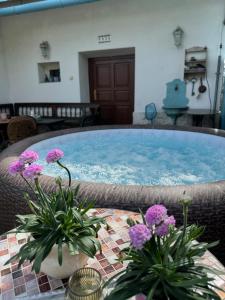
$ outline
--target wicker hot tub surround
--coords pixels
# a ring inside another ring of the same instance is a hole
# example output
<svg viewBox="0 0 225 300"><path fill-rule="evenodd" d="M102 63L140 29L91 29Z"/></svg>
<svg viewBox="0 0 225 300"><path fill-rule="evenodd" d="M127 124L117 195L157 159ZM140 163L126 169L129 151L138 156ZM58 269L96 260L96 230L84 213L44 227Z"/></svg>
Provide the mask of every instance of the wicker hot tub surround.
<svg viewBox="0 0 225 300"><path fill-rule="evenodd" d="M114 208L136 211L140 208L144 211L153 203L164 203L171 213L175 215L176 219L181 223L182 215L181 205L178 202L184 191L193 198L193 202L190 208L189 222L196 222L206 227L204 238L207 242L220 240L220 245L213 251L222 262L225 263L225 237L224 233L225 221L225 181L211 182L213 183L192 185L172 186L161 186L119 185L99 183L80 182L80 194L90 199L94 199L97 207ZM27 148L33 144L45 139L61 135L78 132L91 130L131 128L150 128L146 126L131 126L107 126L61 130L62 131L49 132L26 139L11 146L0 154L0 234L15 227L15 215L30 212L22 196L28 189L18 175L14 177L9 175L7 170L9 163L13 161ZM183 127L170 127L157 127L157 129L172 129L204 133L217 135L225 137L225 132L223 131L205 128ZM41 183L47 192L54 189L54 178L43 175L41 178ZM79 182L73 181L74 187Z"/></svg>

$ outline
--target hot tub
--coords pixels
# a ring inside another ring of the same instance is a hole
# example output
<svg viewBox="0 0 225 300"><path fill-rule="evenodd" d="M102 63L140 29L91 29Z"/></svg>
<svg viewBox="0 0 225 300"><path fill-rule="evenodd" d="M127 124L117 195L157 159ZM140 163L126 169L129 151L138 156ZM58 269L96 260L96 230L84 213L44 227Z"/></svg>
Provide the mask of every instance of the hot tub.
<svg viewBox="0 0 225 300"><path fill-rule="evenodd" d="M49 149L58 147L65 152L64 163L72 170L73 186L80 184L80 195L95 201L97 207L109 207L126 209L136 211L140 208L145 211L147 207L154 203L164 203L180 224L182 217L182 211L178 200L183 196L184 192L194 198L190 210L189 221L198 223L207 226L204 238L208 241L221 240L221 244L216 253L221 259L225 258L225 252L221 250L225 245L225 236L223 230L225 223L225 132L220 130L197 128L162 127L157 129L150 129L145 126L106 126L74 129L51 132L29 138L11 146L0 154L0 197L1 201L0 218L0 233L15 226L15 215L30 211L23 199L23 192L28 191L21 178L8 175L7 168L10 162L16 159L21 152L29 148L40 152L40 162L45 165L45 173L42 177L41 181L46 191L54 190L54 176L59 174L59 169L52 165L47 167L44 162L44 158ZM65 174L61 173L62 178Z"/></svg>

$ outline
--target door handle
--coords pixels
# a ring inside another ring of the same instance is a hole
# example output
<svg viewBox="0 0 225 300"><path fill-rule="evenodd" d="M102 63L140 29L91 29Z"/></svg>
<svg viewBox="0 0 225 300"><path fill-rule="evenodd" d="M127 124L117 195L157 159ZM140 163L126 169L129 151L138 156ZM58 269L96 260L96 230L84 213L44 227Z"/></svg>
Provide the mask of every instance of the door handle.
<svg viewBox="0 0 225 300"><path fill-rule="evenodd" d="M95 88L93 92L94 98L95 102L97 99L97 92Z"/></svg>

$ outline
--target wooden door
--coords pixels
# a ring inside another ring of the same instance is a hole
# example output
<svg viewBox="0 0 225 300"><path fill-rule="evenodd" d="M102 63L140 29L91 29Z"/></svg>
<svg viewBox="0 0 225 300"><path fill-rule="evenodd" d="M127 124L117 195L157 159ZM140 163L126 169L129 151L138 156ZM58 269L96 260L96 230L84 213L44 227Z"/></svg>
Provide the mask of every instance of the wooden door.
<svg viewBox="0 0 225 300"><path fill-rule="evenodd" d="M101 117L103 124L132 124L132 117L134 109L134 58L133 54L128 56L122 56L102 58L97 58L89 59L89 72L90 94L91 101L100 105L101 111Z"/></svg>

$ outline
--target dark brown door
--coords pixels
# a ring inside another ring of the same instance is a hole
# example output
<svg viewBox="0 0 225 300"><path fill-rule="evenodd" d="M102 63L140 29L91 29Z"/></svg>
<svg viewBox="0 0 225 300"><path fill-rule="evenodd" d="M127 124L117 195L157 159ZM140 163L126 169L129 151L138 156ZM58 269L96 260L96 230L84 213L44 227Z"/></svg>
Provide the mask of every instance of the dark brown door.
<svg viewBox="0 0 225 300"><path fill-rule="evenodd" d="M89 69L90 91L91 102L99 104L101 109L101 117L103 124L132 124L132 117L134 109L134 56L128 55L130 56L122 56L102 58L97 58L89 59Z"/></svg>

